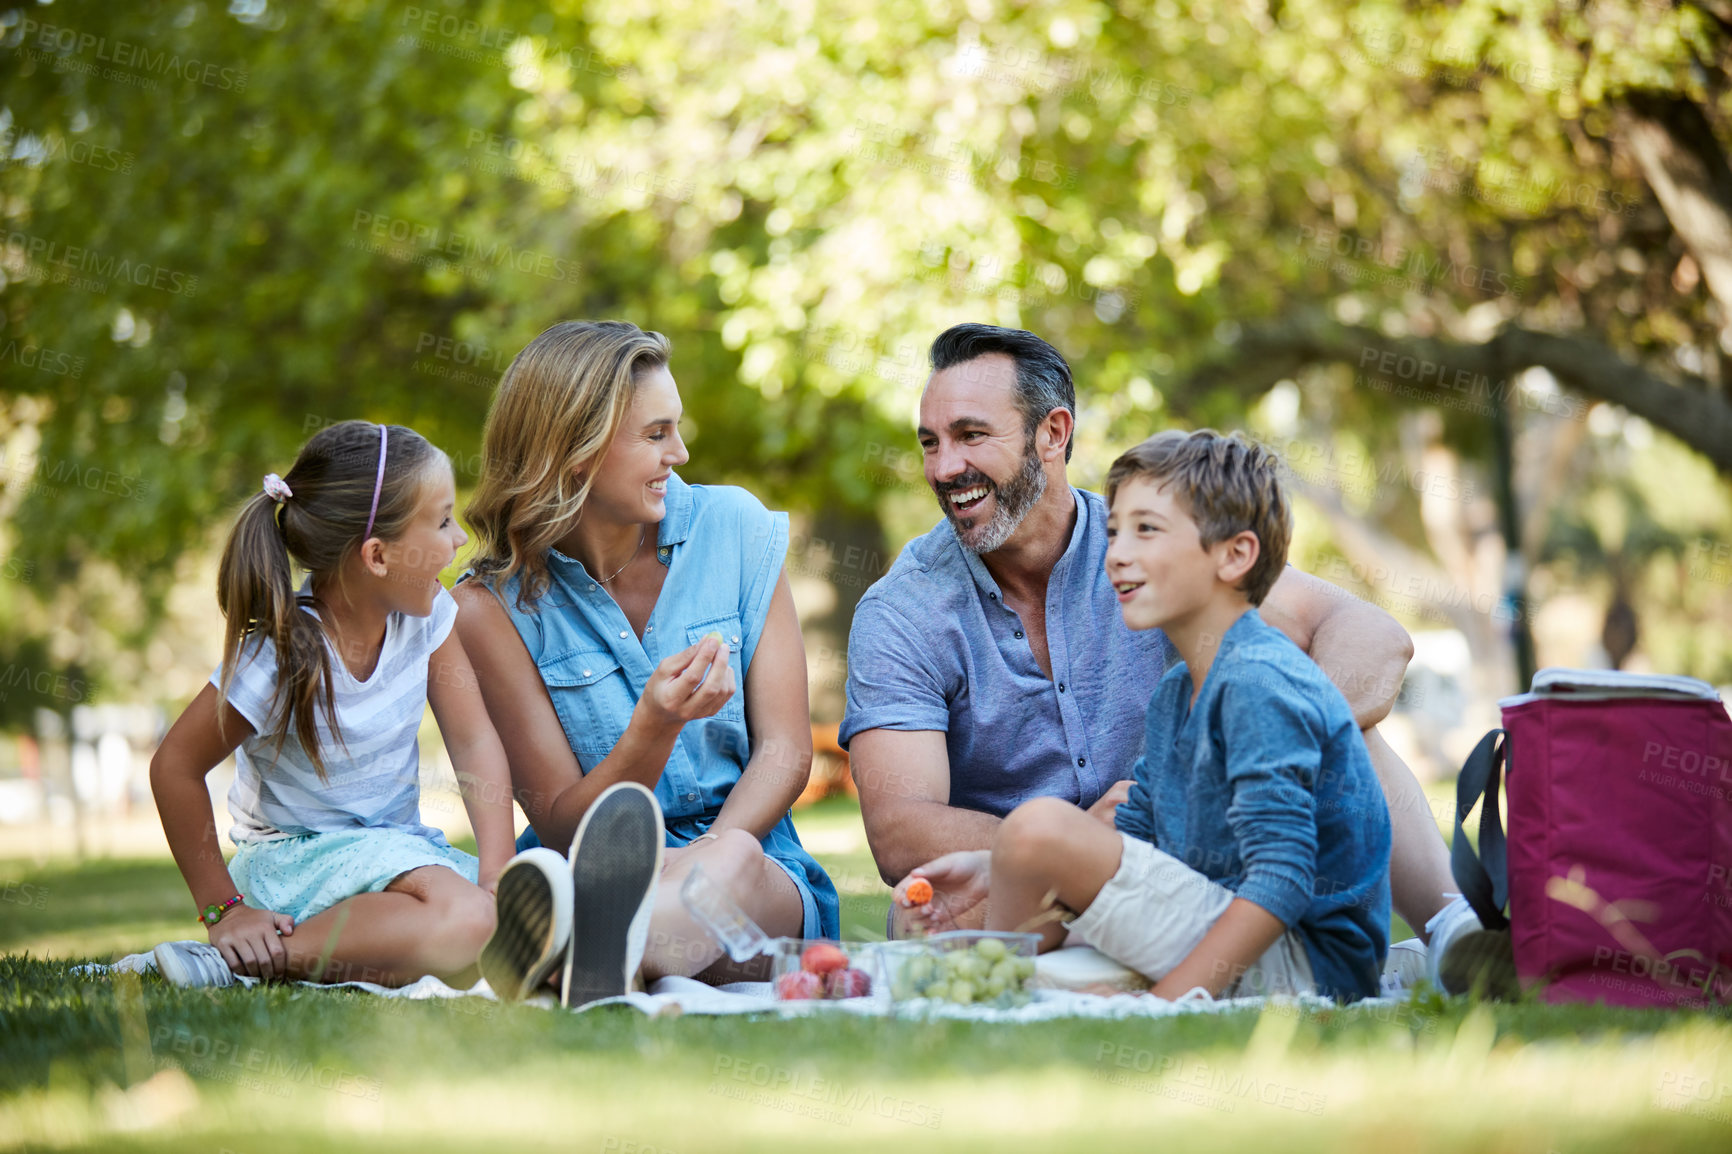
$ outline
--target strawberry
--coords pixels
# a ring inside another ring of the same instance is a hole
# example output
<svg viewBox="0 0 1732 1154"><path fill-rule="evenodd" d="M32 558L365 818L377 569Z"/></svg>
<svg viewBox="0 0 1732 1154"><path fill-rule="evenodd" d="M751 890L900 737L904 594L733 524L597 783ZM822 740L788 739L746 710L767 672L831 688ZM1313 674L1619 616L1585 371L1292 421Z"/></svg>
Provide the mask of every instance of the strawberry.
<svg viewBox="0 0 1732 1154"><path fill-rule="evenodd" d="M870 995L872 987L869 975L863 970L848 968L828 974L825 987L827 998L848 998Z"/></svg>
<svg viewBox="0 0 1732 1154"><path fill-rule="evenodd" d="M793 971L778 976L774 983L774 992L778 1000L810 1000L824 997L824 980L817 974L804 971Z"/></svg>
<svg viewBox="0 0 1732 1154"><path fill-rule="evenodd" d="M826 943L815 943L804 950L801 957L801 970L814 974L823 975L848 968L848 961L846 954L837 946Z"/></svg>

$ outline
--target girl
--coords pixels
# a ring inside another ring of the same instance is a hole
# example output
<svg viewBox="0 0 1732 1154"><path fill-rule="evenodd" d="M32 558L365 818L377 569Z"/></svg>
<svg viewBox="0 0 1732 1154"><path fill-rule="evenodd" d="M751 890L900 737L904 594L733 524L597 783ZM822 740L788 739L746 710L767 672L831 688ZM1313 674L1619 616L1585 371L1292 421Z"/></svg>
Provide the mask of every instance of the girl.
<svg viewBox="0 0 1732 1154"><path fill-rule="evenodd" d="M696 863L771 935L837 937L839 904L833 883L798 841L788 810L806 784L812 755L804 648L783 561L788 542L787 514L772 513L742 488L686 484L673 470L688 460L679 430L682 408L665 337L624 322L565 322L545 331L513 360L498 387L486 426L482 475L467 513L480 541L475 565L453 591L461 609L457 628L474 660L488 708L509 753L513 787L541 845L563 848L611 790L629 782L652 789L665 819L665 852L643 960L645 977L702 972L720 951L683 913L678 884ZM517 914L501 901L501 935ZM578 893L578 921L590 903Z"/></svg>
<svg viewBox="0 0 1732 1154"><path fill-rule="evenodd" d="M324 429L304 446L286 478L271 474L243 510L220 559L217 597L227 620L222 665L169 731L151 762L151 783L166 835L211 940L159 945L158 968L175 985L228 985L236 975L403 985L429 974L451 979L471 969L494 924L493 886L512 851L511 803L504 754L453 626L458 609L438 578L467 537L454 518L454 478L446 456L409 428L348 421ZM482 856L464 854L419 820L417 728L430 701L452 759ZM232 749L237 773L229 798L237 854L225 869L204 778ZM297 591L291 580L291 557L309 572Z"/></svg>

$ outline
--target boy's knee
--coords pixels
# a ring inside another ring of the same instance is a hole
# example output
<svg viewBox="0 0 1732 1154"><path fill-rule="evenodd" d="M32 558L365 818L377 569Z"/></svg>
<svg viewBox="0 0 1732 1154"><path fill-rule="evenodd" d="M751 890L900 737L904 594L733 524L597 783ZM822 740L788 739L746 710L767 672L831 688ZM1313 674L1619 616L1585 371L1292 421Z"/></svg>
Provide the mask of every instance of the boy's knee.
<svg viewBox="0 0 1732 1154"><path fill-rule="evenodd" d="M1038 798L1022 804L1004 819L994 841L993 852L995 862L1001 860L1013 865L1022 862L1044 859L1061 846L1063 823L1076 808L1057 798Z"/></svg>

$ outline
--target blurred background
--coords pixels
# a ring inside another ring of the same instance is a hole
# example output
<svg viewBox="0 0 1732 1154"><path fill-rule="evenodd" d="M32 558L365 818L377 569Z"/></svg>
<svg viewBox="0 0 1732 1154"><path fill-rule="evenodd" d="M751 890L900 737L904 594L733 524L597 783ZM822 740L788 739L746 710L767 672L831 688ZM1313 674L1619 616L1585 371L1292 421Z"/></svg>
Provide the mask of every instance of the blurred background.
<svg viewBox="0 0 1732 1154"><path fill-rule="evenodd" d="M1732 171L1726 160L1730 2L1476 0L1444 5L1259 0L714 2L70 2L0 10L0 858L133 853L162 847L144 771L157 739L219 660L214 561L237 505L322 425L349 418L410 424L449 452L466 499L493 384L521 346L558 319L620 317L668 334L687 413L688 481L742 484L795 521L788 564L805 630L815 730L840 720L851 608L907 541L938 519L910 429L931 338L963 319L1030 328L1071 359L1081 408L1072 483L1096 488L1117 451L1160 428L1243 427L1282 451L1299 501L1294 563L1390 610L1414 635L1417 654L1386 732L1424 780L1446 778L1537 665L1605 666L1732 680ZM464 820L432 725L423 734L428 820L461 831Z"/></svg>

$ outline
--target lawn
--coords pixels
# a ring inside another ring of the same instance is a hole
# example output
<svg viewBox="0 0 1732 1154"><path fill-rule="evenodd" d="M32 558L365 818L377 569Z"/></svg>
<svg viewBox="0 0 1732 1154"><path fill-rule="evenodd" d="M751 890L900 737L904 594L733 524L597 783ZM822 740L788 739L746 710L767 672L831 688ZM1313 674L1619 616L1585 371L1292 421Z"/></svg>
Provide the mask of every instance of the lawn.
<svg viewBox="0 0 1732 1154"><path fill-rule="evenodd" d="M1621 1011L1596 1007L1480 1006L1423 999L1395 1007L1296 1014L1283 1010L1120 1022L1072 1021L1012 1027L849 1018L649 1018L617 1008L577 1015L477 1001L414 1003L302 988L177 992L153 979L73 978L66 962L146 947L162 936L192 936L186 897L172 862L149 860L40 868L0 861L0 1147L21 1149L170 1150L568 1151L917 1150L1225 1149L1554 1151L1725 1150L1732 1141L1732 1015ZM829 803L800 812L799 823L843 891L843 924L864 937L881 930L886 898L847 804Z"/></svg>

